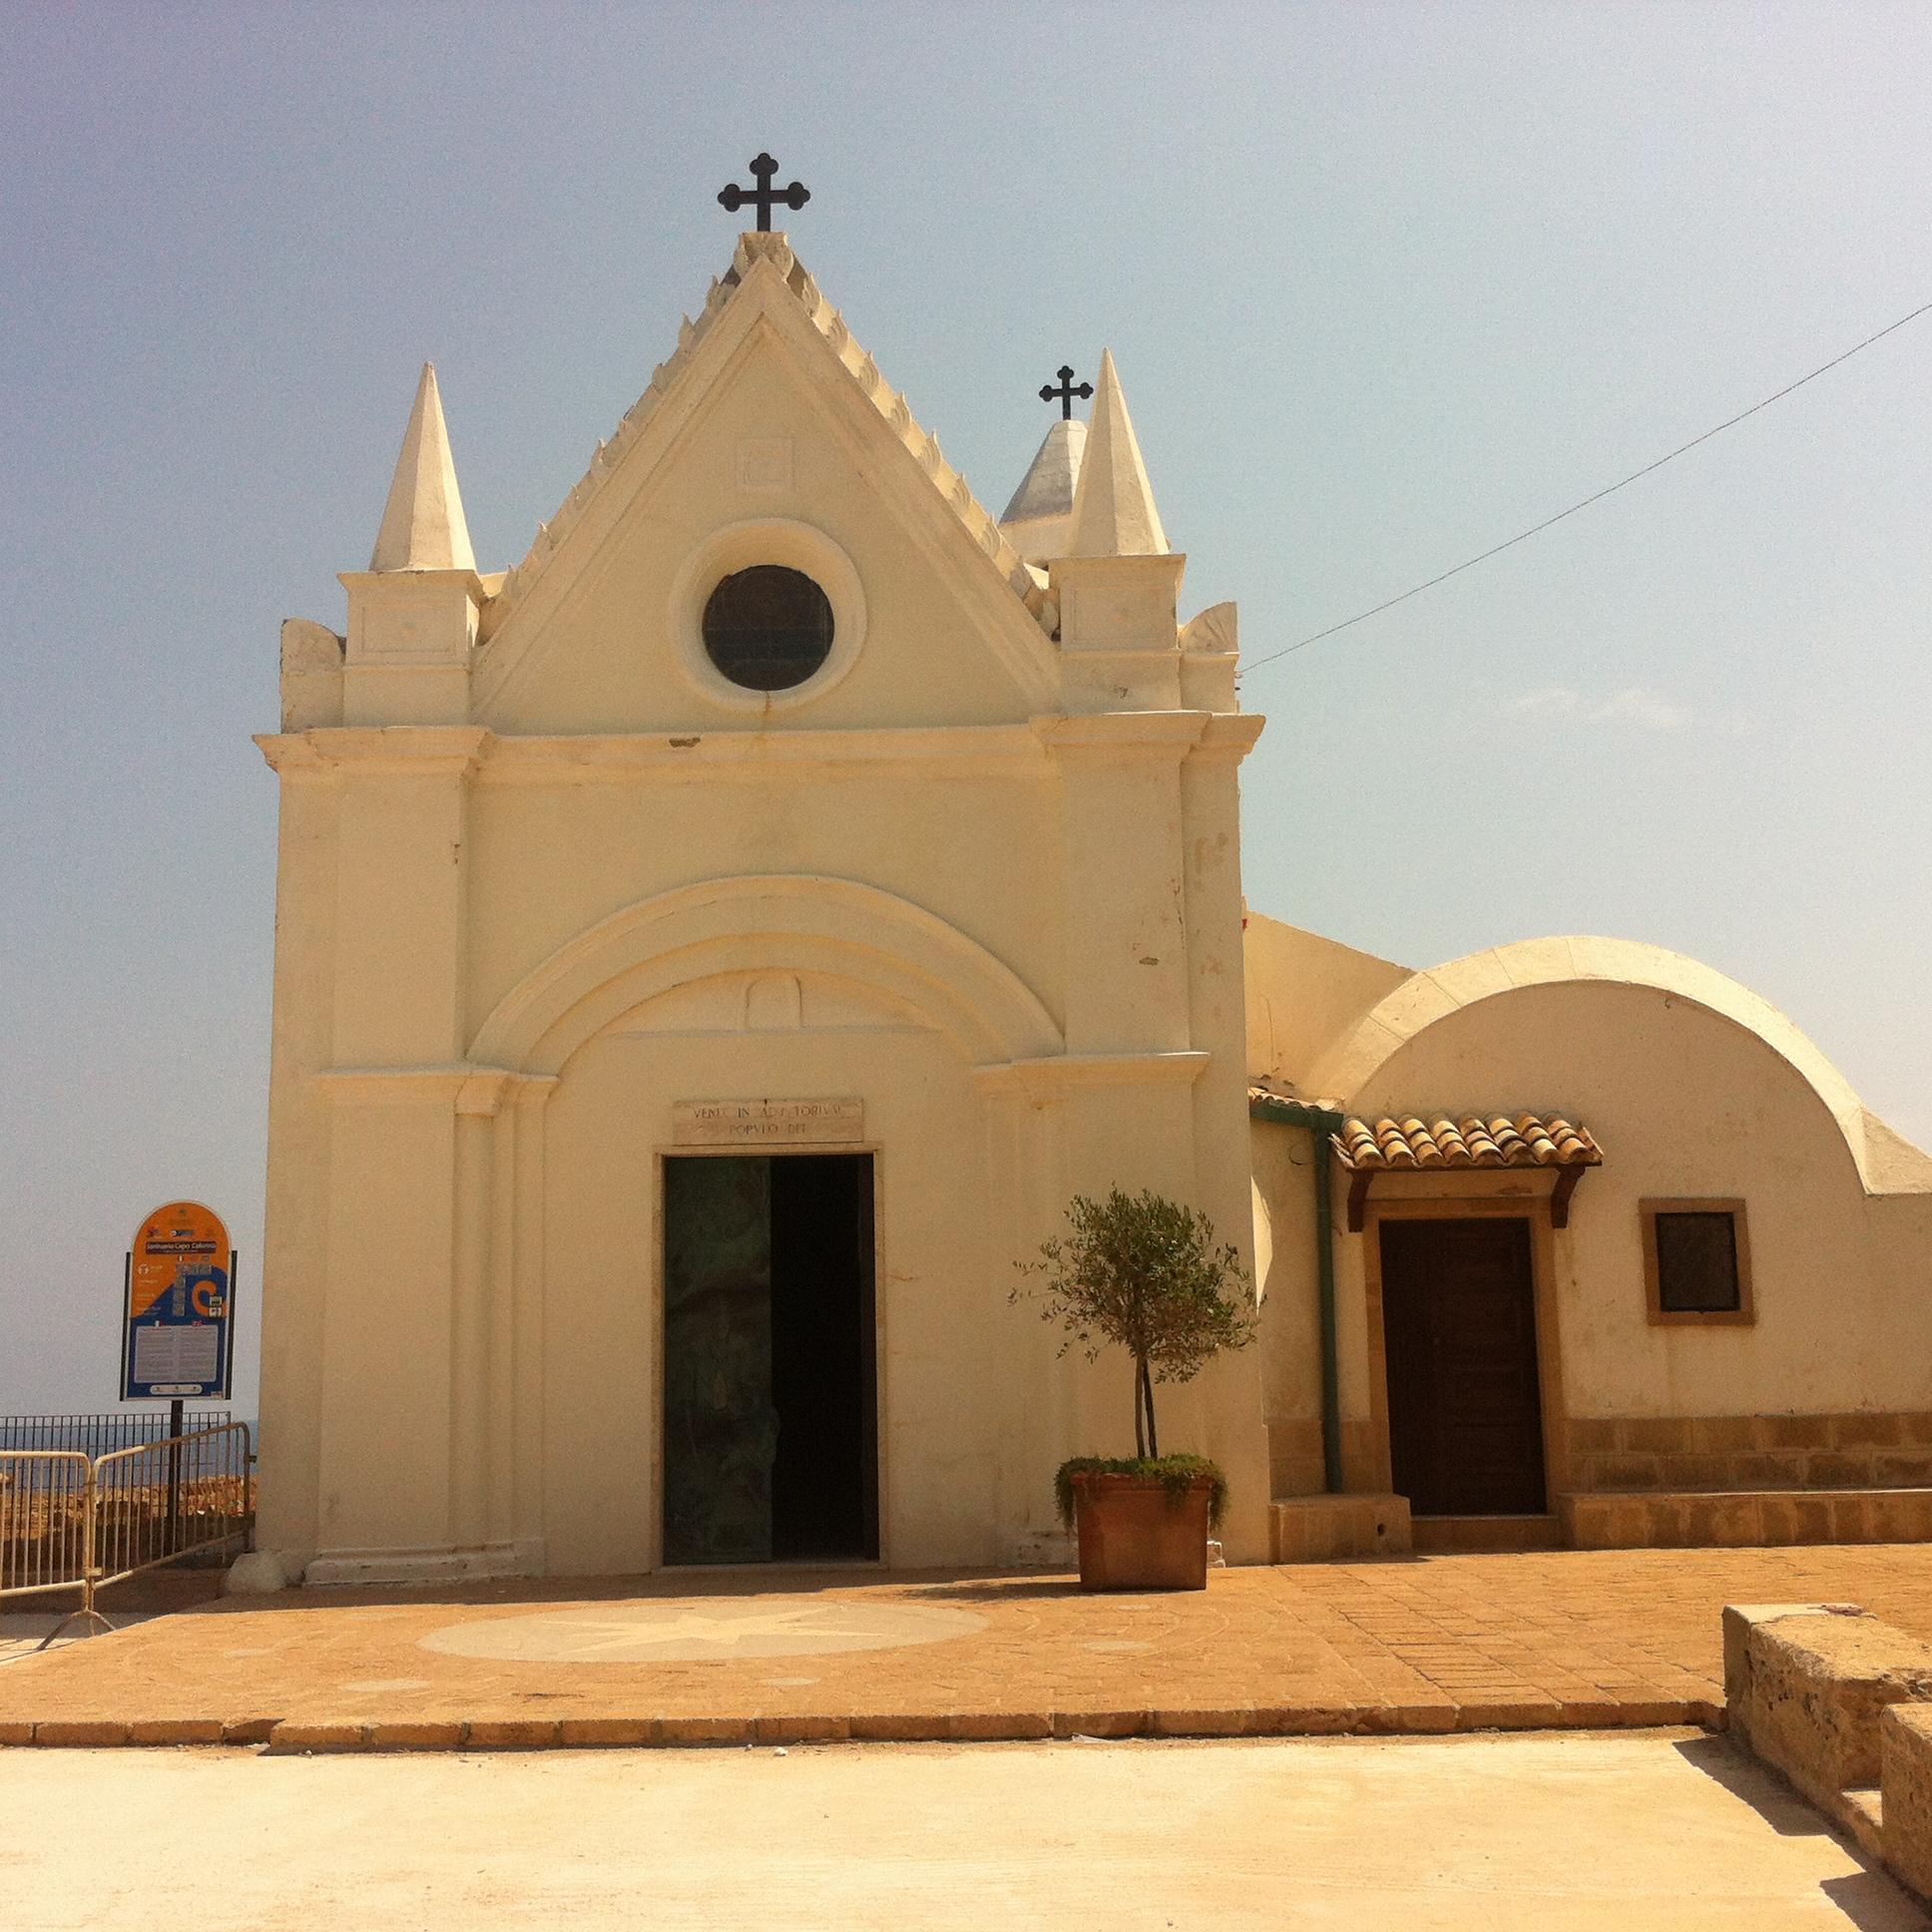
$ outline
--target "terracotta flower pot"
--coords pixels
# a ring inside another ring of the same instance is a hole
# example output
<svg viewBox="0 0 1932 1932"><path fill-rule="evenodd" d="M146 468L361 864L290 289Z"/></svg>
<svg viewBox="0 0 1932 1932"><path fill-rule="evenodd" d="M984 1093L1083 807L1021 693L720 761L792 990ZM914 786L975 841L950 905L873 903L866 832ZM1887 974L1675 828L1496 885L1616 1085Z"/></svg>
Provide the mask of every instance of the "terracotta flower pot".
<svg viewBox="0 0 1932 1932"><path fill-rule="evenodd" d="M1173 1492L1158 1479L1117 1473L1074 1474L1081 1587L1087 1591L1206 1589L1208 1532L1212 1482L1198 1476L1185 1491Z"/></svg>

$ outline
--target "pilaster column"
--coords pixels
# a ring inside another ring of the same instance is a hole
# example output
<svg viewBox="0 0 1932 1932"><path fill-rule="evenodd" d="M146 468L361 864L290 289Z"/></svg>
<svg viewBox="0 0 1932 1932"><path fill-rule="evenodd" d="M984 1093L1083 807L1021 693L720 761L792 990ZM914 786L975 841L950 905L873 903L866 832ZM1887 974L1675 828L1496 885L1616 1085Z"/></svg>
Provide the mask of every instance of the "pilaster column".
<svg viewBox="0 0 1932 1932"><path fill-rule="evenodd" d="M1177 1052L1191 1046L1180 766L1207 722L1201 713L1095 714L1035 720L1035 729L1057 766L1061 789L1068 953L1064 977L1068 1053Z"/></svg>

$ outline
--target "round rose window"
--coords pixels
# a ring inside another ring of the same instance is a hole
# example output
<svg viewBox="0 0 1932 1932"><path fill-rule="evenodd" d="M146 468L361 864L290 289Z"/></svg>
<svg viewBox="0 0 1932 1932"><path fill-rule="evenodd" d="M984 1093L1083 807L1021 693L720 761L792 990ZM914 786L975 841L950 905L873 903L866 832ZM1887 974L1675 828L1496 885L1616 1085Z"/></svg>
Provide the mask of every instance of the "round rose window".
<svg viewBox="0 0 1932 1932"><path fill-rule="evenodd" d="M825 664L833 645L834 623L831 605L819 585L800 572L776 565L757 565L727 575L714 589L703 611L702 634L705 650L720 673L741 689L768 692L786 691L806 682Z"/></svg>

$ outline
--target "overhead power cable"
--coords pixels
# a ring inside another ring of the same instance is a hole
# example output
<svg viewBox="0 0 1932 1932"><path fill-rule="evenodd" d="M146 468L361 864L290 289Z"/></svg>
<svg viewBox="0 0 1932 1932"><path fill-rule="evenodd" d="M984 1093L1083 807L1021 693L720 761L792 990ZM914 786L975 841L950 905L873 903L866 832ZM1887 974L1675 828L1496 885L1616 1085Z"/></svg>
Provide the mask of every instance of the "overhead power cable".
<svg viewBox="0 0 1932 1932"><path fill-rule="evenodd" d="M1928 301L1798 378L1650 463L1517 534L1391 598L1276 651L1261 656L1241 668L1243 676L1388 611L1530 539L1634 483L1789 395L1899 329L1932 311L1932 301Z"/></svg>

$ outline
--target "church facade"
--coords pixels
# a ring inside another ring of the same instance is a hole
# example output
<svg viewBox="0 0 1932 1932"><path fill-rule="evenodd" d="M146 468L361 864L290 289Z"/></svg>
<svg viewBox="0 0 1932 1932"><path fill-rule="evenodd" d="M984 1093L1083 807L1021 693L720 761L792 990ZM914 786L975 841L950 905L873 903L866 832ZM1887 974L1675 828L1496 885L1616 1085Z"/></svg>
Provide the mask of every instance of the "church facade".
<svg viewBox="0 0 1932 1932"><path fill-rule="evenodd" d="M1246 913L1240 889L1238 768L1263 723L1237 706L1233 607L1182 618L1182 580L1110 358L1086 422L1057 423L1003 518L986 511L778 235L755 233L518 568L476 569L433 372L425 369L369 570L349 574L346 635L297 619L282 628L282 728L258 740L281 785L263 1337L260 1543L321 1582L795 1562L983 1566L1056 1560L1052 1469L1132 1439L1124 1365L1083 1360L1010 1291L1075 1195L1146 1187L1201 1207L1254 1268L1263 1342L1162 1396L1165 1442L1214 1455L1229 1474L1228 1561L1515 1540L1741 1540L1826 1526L1903 1527L1932 1488L1932 1371L1925 1348L1932 1165L1873 1120L1787 1022L1690 961L1600 941L1542 941L1420 975Z"/></svg>

